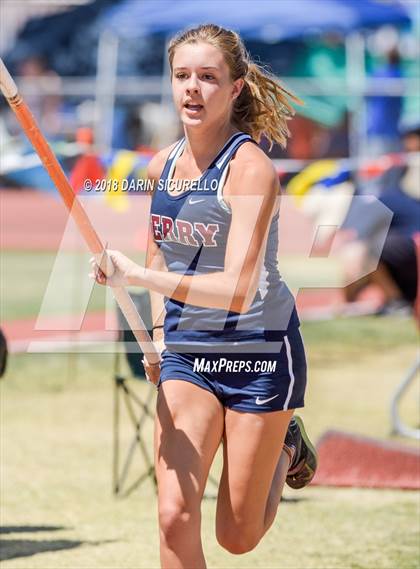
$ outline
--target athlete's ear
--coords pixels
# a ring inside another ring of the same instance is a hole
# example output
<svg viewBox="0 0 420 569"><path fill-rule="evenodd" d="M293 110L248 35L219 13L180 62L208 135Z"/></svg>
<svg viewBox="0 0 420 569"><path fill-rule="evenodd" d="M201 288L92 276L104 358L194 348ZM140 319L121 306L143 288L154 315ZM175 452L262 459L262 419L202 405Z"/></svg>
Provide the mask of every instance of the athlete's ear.
<svg viewBox="0 0 420 569"><path fill-rule="evenodd" d="M233 82L233 86L232 95L233 100L235 100L240 94L244 85L244 79L240 78Z"/></svg>

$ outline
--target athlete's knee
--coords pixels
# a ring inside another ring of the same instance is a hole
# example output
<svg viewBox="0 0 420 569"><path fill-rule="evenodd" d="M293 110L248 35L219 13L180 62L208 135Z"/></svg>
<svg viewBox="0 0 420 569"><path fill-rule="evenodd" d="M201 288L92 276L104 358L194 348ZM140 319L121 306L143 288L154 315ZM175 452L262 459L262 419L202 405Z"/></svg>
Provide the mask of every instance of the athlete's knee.
<svg viewBox="0 0 420 569"><path fill-rule="evenodd" d="M240 523L238 524L218 524L216 528L216 535L218 543L225 549L232 554L240 555L252 551L258 544L262 536L260 528L253 523Z"/></svg>
<svg viewBox="0 0 420 569"><path fill-rule="evenodd" d="M175 546L181 542L194 531L199 531L200 525L200 513L198 508L187 508L184 504L175 502L167 502L159 505L159 525L161 537L169 546Z"/></svg>

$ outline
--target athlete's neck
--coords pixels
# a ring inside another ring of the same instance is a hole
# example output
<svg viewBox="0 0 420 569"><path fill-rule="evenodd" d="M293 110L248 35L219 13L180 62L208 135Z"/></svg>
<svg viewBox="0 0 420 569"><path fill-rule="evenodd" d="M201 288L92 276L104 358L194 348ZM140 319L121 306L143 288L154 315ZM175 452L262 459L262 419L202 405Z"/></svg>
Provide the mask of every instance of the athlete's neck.
<svg viewBox="0 0 420 569"><path fill-rule="evenodd" d="M239 131L236 127L229 123L225 125L203 131L195 129L191 129L185 128L186 145L184 151L184 157L194 163L201 170L205 170L214 158L223 147L227 140L234 134Z"/></svg>

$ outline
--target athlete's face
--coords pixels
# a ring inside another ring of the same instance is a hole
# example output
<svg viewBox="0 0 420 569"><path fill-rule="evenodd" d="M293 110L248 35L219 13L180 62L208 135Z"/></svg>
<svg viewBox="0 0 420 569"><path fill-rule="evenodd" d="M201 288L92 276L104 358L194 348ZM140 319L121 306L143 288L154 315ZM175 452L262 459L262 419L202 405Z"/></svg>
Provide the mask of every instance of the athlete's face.
<svg viewBox="0 0 420 569"><path fill-rule="evenodd" d="M185 126L196 127L203 125L219 124L229 120L234 101L239 95L243 85L243 80L239 79L233 82L230 75L230 71L221 51L217 48L207 43L202 42L195 44L185 44L177 48L174 55L173 64L172 85L174 101L182 122Z"/></svg>

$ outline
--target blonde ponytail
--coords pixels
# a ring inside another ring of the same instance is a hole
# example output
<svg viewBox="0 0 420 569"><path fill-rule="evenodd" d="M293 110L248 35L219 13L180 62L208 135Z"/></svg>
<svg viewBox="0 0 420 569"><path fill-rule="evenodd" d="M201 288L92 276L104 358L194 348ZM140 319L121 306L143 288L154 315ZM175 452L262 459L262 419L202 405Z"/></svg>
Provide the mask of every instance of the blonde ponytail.
<svg viewBox="0 0 420 569"><path fill-rule="evenodd" d="M271 147L275 142L285 147L290 133L287 122L294 116L295 112L290 100L300 104L300 100L280 85L277 79L256 63L249 61L248 70L244 78L244 86L233 107L233 121L238 128L250 134L258 143L263 135L269 142Z"/></svg>

